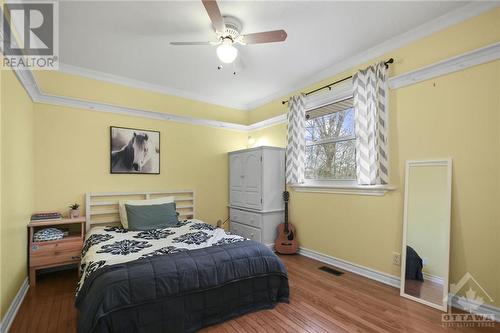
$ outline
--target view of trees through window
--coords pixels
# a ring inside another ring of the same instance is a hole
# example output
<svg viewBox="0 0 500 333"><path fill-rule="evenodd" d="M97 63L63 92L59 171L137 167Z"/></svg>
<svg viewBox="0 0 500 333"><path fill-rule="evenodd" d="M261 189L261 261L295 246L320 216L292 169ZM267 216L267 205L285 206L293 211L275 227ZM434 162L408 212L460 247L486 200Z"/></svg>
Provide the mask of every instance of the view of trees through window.
<svg viewBox="0 0 500 333"><path fill-rule="evenodd" d="M342 180L355 179L356 175L355 152L354 113L354 108L349 108L339 112L329 113L322 115L321 112L311 112L306 124L306 156L305 179L330 180Z"/></svg>

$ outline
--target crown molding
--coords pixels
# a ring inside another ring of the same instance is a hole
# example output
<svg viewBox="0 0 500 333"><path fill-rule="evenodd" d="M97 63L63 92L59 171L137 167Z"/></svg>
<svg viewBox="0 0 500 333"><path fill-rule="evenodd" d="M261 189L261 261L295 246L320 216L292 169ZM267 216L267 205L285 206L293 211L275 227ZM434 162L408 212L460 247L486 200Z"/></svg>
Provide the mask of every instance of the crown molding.
<svg viewBox="0 0 500 333"><path fill-rule="evenodd" d="M392 89L397 89L419 82L465 69L474 66L496 60L500 58L500 42L498 42L493 44L468 52L444 60L391 78L389 80L389 87Z"/></svg>
<svg viewBox="0 0 500 333"><path fill-rule="evenodd" d="M286 99L285 97L307 87L351 69L362 64L373 60L394 50L430 35L434 33L478 15L492 9L500 6L500 3L496 1L476 1L441 16L407 32L392 38L365 51L350 57L301 80L261 99L255 101L246 105L246 109L254 109L276 100Z"/></svg>
<svg viewBox="0 0 500 333"><path fill-rule="evenodd" d="M497 1L476 1L461 7L426 23L416 28L388 40L357 55L350 57L299 81L267 96L250 103L228 103L215 98L165 86L150 83L104 72L66 64L59 62L59 72L70 74L148 91L175 96L243 111L249 111L292 93L323 80L355 67L360 64L367 62L398 48L451 26L499 6Z"/></svg>
<svg viewBox="0 0 500 333"><path fill-rule="evenodd" d="M215 98L194 93L183 90L146 82L108 73L62 63L60 61L59 66L59 72L63 73L111 83L128 87L162 94L184 98L210 104L235 109L239 111L247 111L246 104L230 103L224 102Z"/></svg>
<svg viewBox="0 0 500 333"><path fill-rule="evenodd" d="M50 95L42 92L39 88L35 78L30 70L13 69L16 75L33 102L71 107L96 111L112 113L146 118L159 120L176 122L244 132L254 131L266 128L280 124L287 123L286 114L282 114L250 125L246 125L200 118L164 113L154 111L131 108L69 97ZM493 44L456 56L389 79L389 86L393 89L397 89L403 87L436 77L444 75L495 60L500 59L500 42Z"/></svg>
<svg viewBox="0 0 500 333"><path fill-rule="evenodd" d="M68 97L51 95L42 92L39 88L36 80L31 71L25 70L13 69L16 75L33 102L38 103L56 105L83 109L95 111L112 113L146 118L158 120L169 121L217 128L244 132L248 132L248 126L246 125L213 120L163 113L147 110L138 109L85 100Z"/></svg>
<svg viewBox="0 0 500 333"><path fill-rule="evenodd" d="M196 125L246 132L248 131L246 125L206 119L162 113L153 111L143 110L113 105L102 103L59 96L41 94L35 100L35 102L69 107L73 107L90 110L138 117L189 124Z"/></svg>
<svg viewBox="0 0 500 333"><path fill-rule="evenodd" d="M257 122L247 126L247 131L252 131L259 130L270 127L280 124L286 123L287 121L287 114L283 114L258 122Z"/></svg>

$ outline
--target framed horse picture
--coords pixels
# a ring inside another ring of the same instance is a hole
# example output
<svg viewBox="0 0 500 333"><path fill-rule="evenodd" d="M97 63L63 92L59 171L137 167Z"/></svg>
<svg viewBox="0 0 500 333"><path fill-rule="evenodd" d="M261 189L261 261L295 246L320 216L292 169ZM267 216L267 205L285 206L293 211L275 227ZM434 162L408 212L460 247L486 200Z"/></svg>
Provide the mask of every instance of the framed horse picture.
<svg viewBox="0 0 500 333"><path fill-rule="evenodd" d="M110 172L113 174L160 174L160 132L147 130L110 126Z"/></svg>

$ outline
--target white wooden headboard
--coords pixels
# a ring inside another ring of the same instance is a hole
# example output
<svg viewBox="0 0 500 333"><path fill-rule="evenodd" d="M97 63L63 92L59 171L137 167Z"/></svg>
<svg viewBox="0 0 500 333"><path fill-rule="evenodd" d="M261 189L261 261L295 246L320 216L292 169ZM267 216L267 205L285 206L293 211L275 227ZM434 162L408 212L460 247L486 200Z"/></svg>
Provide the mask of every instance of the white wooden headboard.
<svg viewBox="0 0 500 333"><path fill-rule="evenodd" d="M120 225L120 220L118 206L118 201L123 200L132 200L151 199L169 196L175 196L176 208L180 215L180 218L187 219L195 218L195 194L193 190L175 190L173 191L130 192L118 192L96 193L86 193L86 226L87 232L93 225Z"/></svg>

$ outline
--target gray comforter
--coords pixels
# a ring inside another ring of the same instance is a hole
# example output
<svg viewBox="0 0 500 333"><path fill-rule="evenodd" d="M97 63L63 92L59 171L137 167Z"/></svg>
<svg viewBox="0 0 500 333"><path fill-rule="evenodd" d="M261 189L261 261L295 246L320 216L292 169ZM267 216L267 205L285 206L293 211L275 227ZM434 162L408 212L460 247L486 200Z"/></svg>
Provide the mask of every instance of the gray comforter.
<svg viewBox="0 0 500 333"><path fill-rule="evenodd" d="M264 245L251 241L242 241L229 244L212 246L206 248L152 257L103 267L89 275L78 294L76 304L79 311L78 332L193 332L203 327L217 323L251 311L273 307L278 302L288 302L289 292L287 275L284 265L277 256Z"/></svg>

